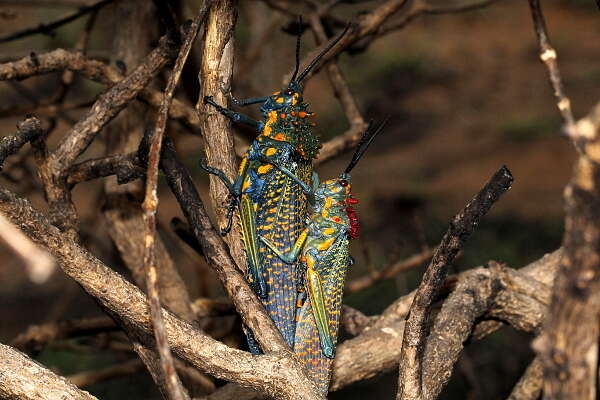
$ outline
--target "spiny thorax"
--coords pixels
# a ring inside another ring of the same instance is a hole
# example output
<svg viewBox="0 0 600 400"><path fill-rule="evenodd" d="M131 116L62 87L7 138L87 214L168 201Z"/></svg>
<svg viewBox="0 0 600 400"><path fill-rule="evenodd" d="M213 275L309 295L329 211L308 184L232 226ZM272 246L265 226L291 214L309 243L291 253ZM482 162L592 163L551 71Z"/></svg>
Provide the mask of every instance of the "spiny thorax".
<svg viewBox="0 0 600 400"><path fill-rule="evenodd" d="M277 141L287 142L293 146L298 154L305 160L309 161L316 157L321 147L319 137L314 132L314 128L315 124L309 120L315 114L307 111L308 105L305 103L299 103L293 106L289 106L276 111L270 111L267 115L267 119L261 135Z"/></svg>

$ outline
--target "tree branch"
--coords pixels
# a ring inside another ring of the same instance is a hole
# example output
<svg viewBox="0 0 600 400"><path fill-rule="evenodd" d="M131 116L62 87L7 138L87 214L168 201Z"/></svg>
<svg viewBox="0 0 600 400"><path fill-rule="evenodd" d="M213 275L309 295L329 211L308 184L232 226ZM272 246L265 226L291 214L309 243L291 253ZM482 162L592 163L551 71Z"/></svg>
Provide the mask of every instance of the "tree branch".
<svg viewBox="0 0 600 400"><path fill-rule="evenodd" d="M55 256L64 272L76 281L107 310L117 319L128 324L129 328L138 332L147 343L151 341L150 316L146 297L134 286L127 282L89 253L50 224L47 219L30 206L28 201L19 198L9 191L0 188L0 211L23 230L31 239L47 248ZM240 383L284 400L320 399L313 384L306 376L299 364L285 352L273 352L260 356L253 356L248 353L231 348L205 335L167 311L162 310L169 343L176 354L196 367L219 378Z"/></svg>
<svg viewBox="0 0 600 400"><path fill-rule="evenodd" d="M523 375L513 389L507 400L535 400L539 399L542 391L543 383L543 373L542 364L537 356L530 364Z"/></svg>
<svg viewBox="0 0 600 400"><path fill-rule="evenodd" d="M544 19L539 0L529 0L529 3L532 15L534 27L540 49L540 58L544 63L548 71L550 82L553 88L557 102L557 106L562 116L565 125L564 129L568 135L575 139L577 135L574 118L572 113L570 100L565 94L557 61L557 52L552 46L549 40Z"/></svg>
<svg viewBox="0 0 600 400"><path fill-rule="evenodd" d="M175 65L169 78L162 104L160 108L149 150L146 180L145 200L142 205L145 229L144 246L144 261L146 273L146 287L150 301L151 317L157 347L160 358L162 372L166 383L166 387L169 399L176 400L182 400L186 397L182 386L177 375L167 339L161 308L158 286L158 278L155 247L156 225L156 216L158 204L158 197L157 193L159 161L161 152L162 143L168 117L168 111L171 104L175 89L192 46L207 12L209 2L205 2L199 13L192 23L176 60Z"/></svg>
<svg viewBox="0 0 600 400"><path fill-rule="evenodd" d="M88 393L79 389L62 377L43 367L23 354L12 348L0 343L0 377L0 398L6 399L31 400L47 399L52 398L70 400L96 400L96 398Z"/></svg>
<svg viewBox="0 0 600 400"><path fill-rule="evenodd" d="M14 135L6 136L0 138L0 171L7 157L16 153L28 142L34 141L39 138L44 134L44 130L42 128L40 120L34 116L29 116L17 124L17 131Z"/></svg>
<svg viewBox="0 0 600 400"><path fill-rule="evenodd" d="M16 61L0 64L0 80L19 80L43 74L61 71L66 69L77 72L87 78L108 86L112 86L124 79L123 75L116 69L100 61L91 59L78 52L72 52L62 49L56 49L49 52L41 54L32 53L28 56ZM200 123L196 110L175 98L169 112L170 117L181 121L188 126L199 129ZM150 89L144 89L138 94L141 98L156 108L161 106L163 94L156 90Z"/></svg>
<svg viewBox="0 0 600 400"><path fill-rule="evenodd" d="M506 167L502 167L460 213L455 216L436 251L417 291L410 310L402 346L402 353L400 361L400 366L398 400L413 399L417 400L423 398L422 387L422 376L423 372L422 359L425 346L426 330L426 325L433 302L446 276L448 267L453 261L455 256L462 247L481 219L490 209L493 204L510 188L513 180L511 173Z"/></svg>
<svg viewBox="0 0 600 400"><path fill-rule="evenodd" d="M600 276L597 272L600 268L600 156L596 150L600 144L599 128L600 124L600 106L597 105L591 114L576 125L585 127L585 136L579 136L577 143L580 153L571 180L564 190L565 218L565 231L563 239L564 255L554 287L554 293L549 315L543 334L534 343L534 347L543 365L544 373L544 399L578 398L582 400L595 399L597 395L598 367L598 348L600 313Z"/></svg>

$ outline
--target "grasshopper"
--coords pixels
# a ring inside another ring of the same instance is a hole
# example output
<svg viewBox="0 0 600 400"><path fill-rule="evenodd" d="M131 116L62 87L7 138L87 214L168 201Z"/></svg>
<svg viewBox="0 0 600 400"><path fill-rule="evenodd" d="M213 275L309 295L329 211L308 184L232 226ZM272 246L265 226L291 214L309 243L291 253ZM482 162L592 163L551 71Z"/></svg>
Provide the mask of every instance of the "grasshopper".
<svg viewBox="0 0 600 400"><path fill-rule="evenodd" d="M263 235L259 238L285 263L294 264L299 261L305 271L304 284L308 297L299 311L294 343L294 351L306 366L322 392L326 394L329 386L331 367L335 352L345 276L348 268L353 262L349 252L349 240L357 237L359 229L357 216L352 206L359 201L352 196L350 173L371 143L385 125L385 120L378 128L374 129L372 123L362 136L360 144L346 169L338 178L327 180L311 188L283 165L273 164L281 171L297 183L303 190L313 207L313 211L305 228L301 233L290 252L282 252L276 244Z"/></svg>
<svg viewBox="0 0 600 400"><path fill-rule="evenodd" d="M228 188L232 199L228 210L229 222L222 233L230 231L233 212L238 207L248 265L247 279L289 345L293 346L295 328L298 279L304 274L298 270L298 263L290 264L284 263L259 241L258 237L267 237L277 250L290 251L304 226L308 210L307 202L300 187L295 183L294 178L306 184L311 183L313 174L312 161L316 156L321 146L310 119L314 115L303 100L301 83L318 62L348 31L348 27L335 39L299 74L299 34L296 49L296 67L289 84L281 90L267 96L242 100L231 99L236 106L259 104L264 120L258 121L238 112L220 106L208 95L204 101L235 122L243 123L256 129L259 133L241 161L236 178L232 183L221 171L200 163L203 169L218 176ZM293 174L294 180L273 166L272 162L282 165ZM250 349L255 353L260 351L248 334Z"/></svg>

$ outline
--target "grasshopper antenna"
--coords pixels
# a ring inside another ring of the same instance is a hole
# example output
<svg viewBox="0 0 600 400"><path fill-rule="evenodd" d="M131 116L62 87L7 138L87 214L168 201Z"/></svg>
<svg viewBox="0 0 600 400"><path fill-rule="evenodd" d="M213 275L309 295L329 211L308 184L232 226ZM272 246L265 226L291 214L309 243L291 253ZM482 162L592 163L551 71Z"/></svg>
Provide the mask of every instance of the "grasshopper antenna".
<svg viewBox="0 0 600 400"><path fill-rule="evenodd" d="M386 117L382 123L378 127L374 127L373 121L370 121L368 128L366 129L350 162L344 172L345 174L349 174L351 170L355 167L360 159L366 151L372 142L375 138L383 129L389 120L389 117Z"/></svg>
<svg viewBox="0 0 600 400"><path fill-rule="evenodd" d="M295 53L296 60L295 69L290 81L290 82L294 82L299 71L300 63L300 49L301 45L302 27L302 16L298 14L298 22L297 20L298 28Z"/></svg>
<svg viewBox="0 0 600 400"><path fill-rule="evenodd" d="M339 36L332 42L318 55L315 58L299 76L296 81L299 83L304 79L315 65L319 62L321 58L337 44L345 35L348 32L351 25L352 24L348 23L345 28Z"/></svg>

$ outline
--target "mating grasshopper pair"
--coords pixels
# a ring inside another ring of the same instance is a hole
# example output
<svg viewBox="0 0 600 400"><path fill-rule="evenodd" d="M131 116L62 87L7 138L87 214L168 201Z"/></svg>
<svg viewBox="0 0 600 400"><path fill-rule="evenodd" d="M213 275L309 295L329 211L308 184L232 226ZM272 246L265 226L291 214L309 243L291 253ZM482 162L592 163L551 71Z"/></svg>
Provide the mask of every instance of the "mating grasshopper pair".
<svg viewBox="0 0 600 400"><path fill-rule="evenodd" d="M349 173L381 128L367 130L350 164L339 178L320 183L312 169L312 160L320 149L320 142L313 132L312 114L303 101L301 83L320 58L346 34L347 28L298 76L299 61L297 45L296 69L288 86L270 96L233 102L239 106L260 104L265 121L256 121L240 113L221 107L208 97L204 100L232 120L254 126L260 133L243 158L235 181L231 182L220 170L201 164L202 168L218 176L229 189L232 199L229 210L230 222L234 210L238 206L248 262L248 281L259 297L285 339L307 366L323 392L327 392L331 363L334 354L345 274L352 260L348 252L349 240L358 234L358 222L352 206L358 201L352 197ZM255 353L260 351L252 337L248 334L249 348ZM232 228L229 222L225 232ZM312 206L310 217L308 205Z"/></svg>

